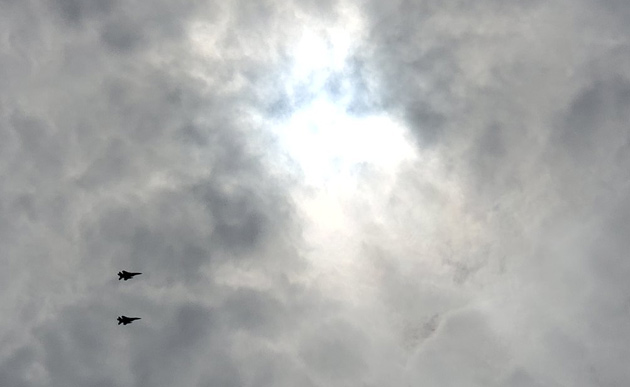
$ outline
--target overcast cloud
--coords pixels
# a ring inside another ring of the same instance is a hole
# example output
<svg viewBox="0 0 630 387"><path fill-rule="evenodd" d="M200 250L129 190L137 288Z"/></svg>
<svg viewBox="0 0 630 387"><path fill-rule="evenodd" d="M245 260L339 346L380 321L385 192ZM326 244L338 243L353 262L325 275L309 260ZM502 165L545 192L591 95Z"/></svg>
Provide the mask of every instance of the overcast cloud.
<svg viewBox="0 0 630 387"><path fill-rule="evenodd" d="M630 4L622 0L496 1L367 0L361 1L246 1L0 0L0 322L0 386L137 386L436 386L559 387L626 386L630 384L630 126ZM115 317L122 314L143 317L132 325L117 327ZM132 281L116 281L117 270L143 271Z"/></svg>

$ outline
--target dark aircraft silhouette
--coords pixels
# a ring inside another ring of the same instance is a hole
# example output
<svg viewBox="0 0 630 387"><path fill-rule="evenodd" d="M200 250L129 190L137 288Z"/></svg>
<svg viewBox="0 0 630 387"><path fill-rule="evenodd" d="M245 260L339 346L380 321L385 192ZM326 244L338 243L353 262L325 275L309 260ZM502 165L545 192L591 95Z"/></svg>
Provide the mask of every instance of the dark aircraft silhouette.
<svg viewBox="0 0 630 387"><path fill-rule="evenodd" d="M118 325L122 324L125 325L129 324L136 320L140 319L142 318L134 317L127 317L123 315L117 318L118 322Z"/></svg>
<svg viewBox="0 0 630 387"><path fill-rule="evenodd" d="M119 280L123 279L126 281L137 275L143 274L141 273L131 273L123 270L123 271L118 272Z"/></svg>

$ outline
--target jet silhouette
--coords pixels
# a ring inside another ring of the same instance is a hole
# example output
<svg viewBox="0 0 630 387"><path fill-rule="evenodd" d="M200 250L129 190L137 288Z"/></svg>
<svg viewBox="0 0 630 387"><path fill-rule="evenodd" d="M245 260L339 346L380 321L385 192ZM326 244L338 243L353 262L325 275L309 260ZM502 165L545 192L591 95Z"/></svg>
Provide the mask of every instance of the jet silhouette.
<svg viewBox="0 0 630 387"><path fill-rule="evenodd" d="M118 322L118 325L122 324L125 325L132 323L135 320L141 319L137 317L127 317L123 315L117 318Z"/></svg>
<svg viewBox="0 0 630 387"><path fill-rule="evenodd" d="M137 275L143 274L141 273L131 273L123 270L118 272L119 280L123 279L126 281Z"/></svg>

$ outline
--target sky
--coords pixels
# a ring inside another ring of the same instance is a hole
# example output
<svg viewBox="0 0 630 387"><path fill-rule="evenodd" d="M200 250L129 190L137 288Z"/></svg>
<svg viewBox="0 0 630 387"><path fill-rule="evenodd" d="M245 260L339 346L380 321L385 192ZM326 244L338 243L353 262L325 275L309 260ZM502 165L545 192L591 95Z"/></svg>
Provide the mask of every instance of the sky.
<svg viewBox="0 0 630 387"><path fill-rule="evenodd" d="M81 386L91 387L240 386L614 387L630 384L630 129L630 4L623 0L474 0L244 1L0 0L0 387ZM116 280L118 270L139 271L144 274L126 282ZM117 326L118 315L142 317L131 325Z"/></svg>

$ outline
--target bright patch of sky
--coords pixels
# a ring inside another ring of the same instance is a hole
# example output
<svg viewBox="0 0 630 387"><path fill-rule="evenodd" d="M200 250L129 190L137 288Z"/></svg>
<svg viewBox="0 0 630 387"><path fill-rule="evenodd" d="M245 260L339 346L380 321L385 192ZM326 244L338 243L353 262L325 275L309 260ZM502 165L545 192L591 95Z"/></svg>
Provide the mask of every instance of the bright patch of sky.
<svg viewBox="0 0 630 387"><path fill-rule="evenodd" d="M382 202L386 199L400 167L404 162L414 160L418 156L404 125L382 110L359 115L349 113L349 106L355 92L353 80L348 78L348 63L362 36L362 25L360 16L348 12L333 26L325 28L306 26L291 52L292 60L285 89L291 98L299 100L299 93L307 94L306 102L295 104L290 114L273 128L281 148L297 166L308 190L296 193L297 203L306 221L304 225L304 238L311 249L305 253L312 265L311 276L337 297L349 300L356 305L370 292L371 285L362 279L369 268L361 259L361 230L354 213L356 206L368 206L374 212L383 212ZM372 187L367 191L359 187L367 176L379 175L379 187ZM334 95L326 87L334 75L341 87Z"/></svg>

